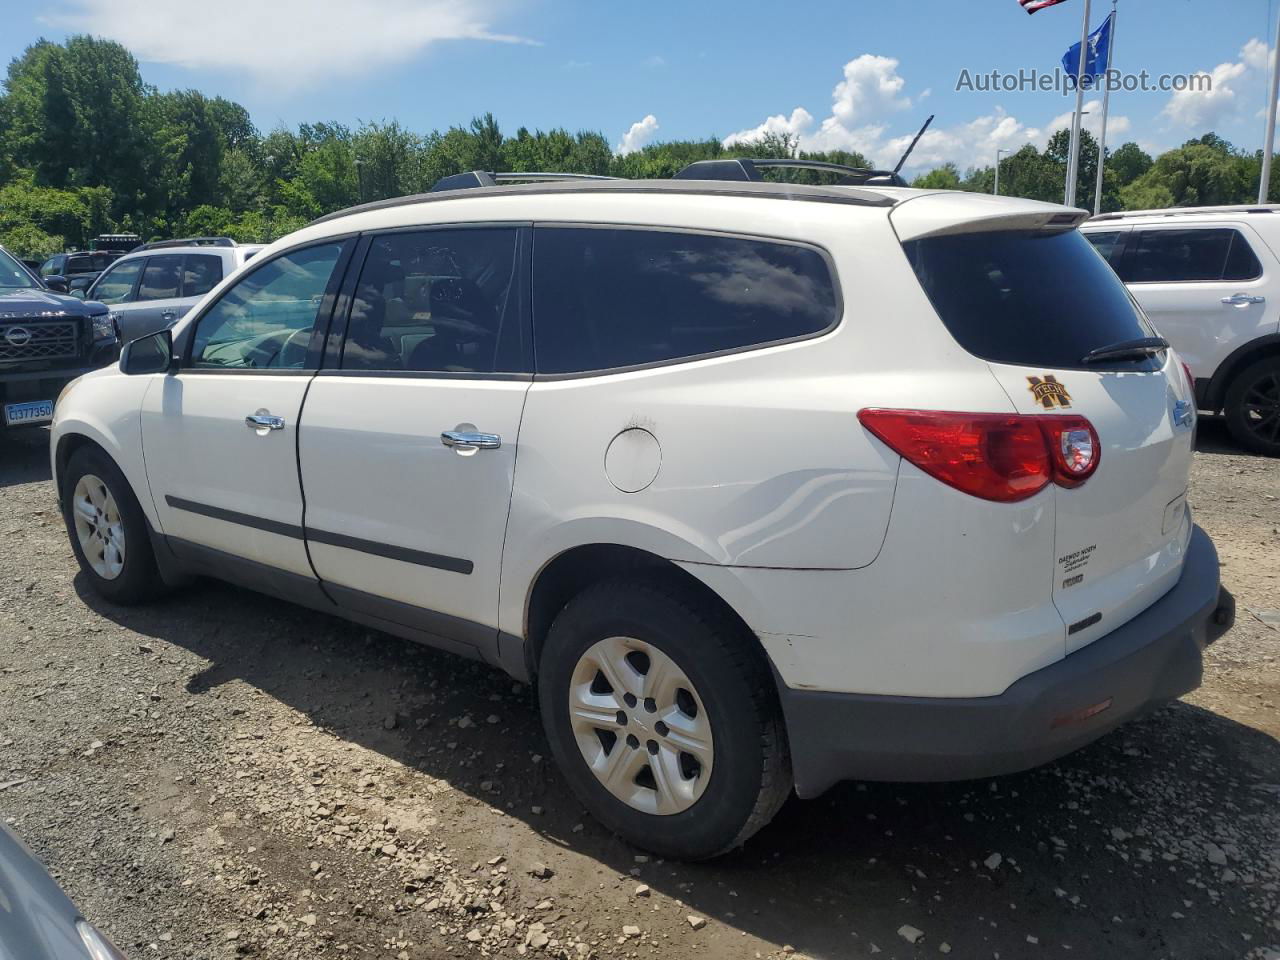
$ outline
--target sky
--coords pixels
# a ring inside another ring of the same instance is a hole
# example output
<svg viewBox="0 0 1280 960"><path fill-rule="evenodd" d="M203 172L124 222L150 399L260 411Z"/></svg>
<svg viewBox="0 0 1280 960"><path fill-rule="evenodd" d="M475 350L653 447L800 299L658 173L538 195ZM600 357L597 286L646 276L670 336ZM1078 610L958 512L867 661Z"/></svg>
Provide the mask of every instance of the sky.
<svg viewBox="0 0 1280 960"><path fill-rule="evenodd" d="M323 120L347 123L393 119L418 132L465 124L474 116L491 111L508 134L520 127L600 131L620 153L663 139L748 137L763 129L794 132L805 149L857 149L879 165L892 166L926 116L937 116L906 170L917 173L949 160L964 168L992 163L996 150L1043 144L1054 130L1069 124L1075 96L1057 92L956 90L961 75L1055 69L1068 46L1079 40L1085 0L1070 0L1028 16L1015 0L842 0L620 3L601 0L261 0L255 3L169 0L0 0L0 56L7 62L40 36L56 40L83 31L120 41L140 59L144 80L161 89L194 88L243 103L261 130ZM1160 74L1206 73L1214 82L1207 93L1121 92L1112 94L1108 143L1133 140L1155 153L1212 129L1244 149L1258 149L1263 139L1269 53L1279 0L1119 0L1114 66L1119 70ZM1085 124L1095 132L1101 115L1099 94L1088 96ZM1093 27L1110 12L1109 0L1093 0Z"/></svg>

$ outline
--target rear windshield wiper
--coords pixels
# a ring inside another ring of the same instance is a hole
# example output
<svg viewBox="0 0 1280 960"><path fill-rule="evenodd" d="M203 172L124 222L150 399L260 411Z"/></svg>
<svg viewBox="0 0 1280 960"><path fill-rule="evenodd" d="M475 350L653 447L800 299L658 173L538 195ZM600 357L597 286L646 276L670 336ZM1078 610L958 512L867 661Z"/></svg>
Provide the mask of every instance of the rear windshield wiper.
<svg viewBox="0 0 1280 960"><path fill-rule="evenodd" d="M1118 360L1140 360L1170 348L1168 341L1161 337L1149 337L1120 342L1092 350L1080 361L1085 365Z"/></svg>

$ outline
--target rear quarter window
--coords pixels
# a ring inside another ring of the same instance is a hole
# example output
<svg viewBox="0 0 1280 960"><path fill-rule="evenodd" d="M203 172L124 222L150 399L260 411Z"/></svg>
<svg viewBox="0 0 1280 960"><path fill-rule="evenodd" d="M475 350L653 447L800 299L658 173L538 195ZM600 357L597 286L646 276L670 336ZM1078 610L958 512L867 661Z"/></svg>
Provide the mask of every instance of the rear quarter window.
<svg viewBox="0 0 1280 960"><path fill-rule="evenodd" d="M1077 230L1053 233L1038 230L981 232L931 237L906 242L902 245L919 281L950 334L966 351L988 361L1046 368L1083 368L1083 357L1096 348L1155 335L1115 272L1091 249L1090 242ZM1154 366L1155 358L1125 362L1115 365L1131 370Z"/></svg>
<svg viewBox="0 0 1280 960"><path fill-rule="evenodd" d="M1136 230L1119 270L1121 277L1131 283L1238 281L1256 279L1262 275L1262 267L1247 240L1240 231L1228 228L1172 229Z"/></svg>
<svg viewBox="0 0 1280 960"><path fill-rule="evenodd" d="M675 361L782 342L819 334L835 325L840 307L836 284L826 256L812 247L778 241L662 230L550 227L535 230L533 299L535 358L539 374L570 374Z"/></svg>

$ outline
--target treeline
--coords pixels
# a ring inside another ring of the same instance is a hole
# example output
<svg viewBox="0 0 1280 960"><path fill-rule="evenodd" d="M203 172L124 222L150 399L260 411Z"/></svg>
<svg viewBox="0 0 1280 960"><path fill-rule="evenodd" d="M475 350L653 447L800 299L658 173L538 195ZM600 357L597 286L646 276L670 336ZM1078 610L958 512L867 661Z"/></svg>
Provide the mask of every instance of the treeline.
<svg viewBox="0 0 1280 960"><path fill-rule="evenodd" d="M619 156L600 132L532 131L522 127L506 136L490 114L449 130L418 134L393 121L347 125L324 122L260 133L240 104L192 90L161 92L143 82L136 59L120 44L80 35L60 44L40 40L10 63L0 99L0 244L23 256L39 256L84 245L101 232L135 232L148 239L184 235L228 235L245 242L271 240L324 213L366 201L424 191L442 176L469 170L578 172L637 178L670 176L694 160L736 155L807 157L863 167L868 161L856 152L799 153L792 138L774 136L725 148L718 139L662 142ZM1108 210L1253 201L1256 196L1261 154L1246 155L1212 133L1153 159L1132 142L1108 153L1103 208ZM1001 161L1000 193L1060 202L1066 167L1067 132L1059 131L1042 151L1029 144ZM950 163L916 179L916 185L991 192L995 172L990 166L961 171ZM1096 143L1086 133L1077 192L1081 206L1092 206L1097 158ZM778 176L813 181L817 174L780 172Z"/></svg>

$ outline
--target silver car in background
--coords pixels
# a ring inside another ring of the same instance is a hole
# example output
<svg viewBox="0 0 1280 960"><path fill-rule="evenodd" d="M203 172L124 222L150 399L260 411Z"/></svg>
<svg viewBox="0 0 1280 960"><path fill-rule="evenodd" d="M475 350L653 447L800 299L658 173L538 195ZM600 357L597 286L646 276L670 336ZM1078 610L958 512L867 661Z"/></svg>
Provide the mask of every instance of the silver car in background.
<svg viewBox="0 0 1280 960"><path fill-rule="evenodd" d="M83 296L108 305L117 324L122 344L171 326L222 279L237 270L263 247L259 244L239 244L227 237L197 237L146 243L120 258L101 274Z"/></svg>
<svg viewBox="0 0 1280 960"><path fill-rule="evenodd" d="M4 825L0 823L0 960L126 960L101 932L88 923L30 850Z"/></svg>

